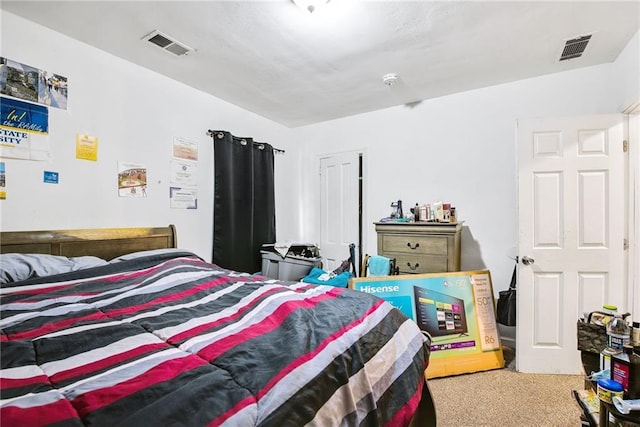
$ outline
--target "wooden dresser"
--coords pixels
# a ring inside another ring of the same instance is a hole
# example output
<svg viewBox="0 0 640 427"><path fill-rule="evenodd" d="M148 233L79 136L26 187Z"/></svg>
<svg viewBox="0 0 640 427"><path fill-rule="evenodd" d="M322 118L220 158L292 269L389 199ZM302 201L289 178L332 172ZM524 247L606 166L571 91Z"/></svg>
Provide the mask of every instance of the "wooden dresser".
<svg viewBox="0 0 640 427"><path fill-rule="evenodd" d="M410 223L376 222L375 227L377 234L377 248L378 254L389 258L395 258L400 274L415 274L460 271L460 259L462 222L454 223L440 223L422 222Z"/></svg>

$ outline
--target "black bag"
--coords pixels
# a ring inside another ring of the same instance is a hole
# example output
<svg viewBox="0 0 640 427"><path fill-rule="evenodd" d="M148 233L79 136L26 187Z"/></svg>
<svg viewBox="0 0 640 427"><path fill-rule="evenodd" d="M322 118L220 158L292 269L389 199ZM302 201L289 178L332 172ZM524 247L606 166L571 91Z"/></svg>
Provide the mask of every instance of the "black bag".
<svg viewBox="0 0 640 427"><path fill-rule="evenodd" d="M498 323L508 326L516 326L516 287L517 265L517 259L514 268L509 289L504 291L500 291L497 306L497 319Z"/></svg>

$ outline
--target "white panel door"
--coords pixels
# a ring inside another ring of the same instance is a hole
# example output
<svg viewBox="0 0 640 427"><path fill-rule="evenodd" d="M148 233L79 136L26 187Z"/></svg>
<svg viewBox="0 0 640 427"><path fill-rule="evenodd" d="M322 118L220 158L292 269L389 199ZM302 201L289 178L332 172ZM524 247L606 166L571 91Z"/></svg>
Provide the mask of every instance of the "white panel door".
<svg viewBox="0 0 640 427"><path fill-rule="evenodd" d="M345 152L320 159L321 202L321 231L320 252L323 262L324 270L331 271L338 267L342 261L349 258L349 243L358 244L359 234L359 152ZM357 266L358 260L355 260Z"/></svg>
<svg viewBox="0 0 640 427"><path fill-rule="evenodd" d="M608 115L525 120L518 121L519 192L519 254L521 261L518 274L516 346L516 369L523 372L578 374L583 372L577 345L576 323L581 313L599 309L605 304L616 304L620 311L627 310L625 231L625 156L623 150L624 128L622 115Z"/></svg>

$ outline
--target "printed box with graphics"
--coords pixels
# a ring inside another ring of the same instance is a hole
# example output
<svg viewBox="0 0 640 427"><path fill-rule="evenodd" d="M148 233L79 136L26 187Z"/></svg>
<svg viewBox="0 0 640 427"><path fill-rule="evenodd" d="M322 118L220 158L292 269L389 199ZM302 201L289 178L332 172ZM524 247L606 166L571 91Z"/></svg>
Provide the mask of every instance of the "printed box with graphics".
<svg viewBox="0 0 640 427"><path fill-rule="evenodd" d="M431 378L501 368L505 365L495 315L495 307L491 279L489 271L470 271L446 273L359 278L354 278L350 283L350 288L375 295L387 301L417 323L422 330L428 332L432 338L430 361L426 374L427 378Z"/></svg>

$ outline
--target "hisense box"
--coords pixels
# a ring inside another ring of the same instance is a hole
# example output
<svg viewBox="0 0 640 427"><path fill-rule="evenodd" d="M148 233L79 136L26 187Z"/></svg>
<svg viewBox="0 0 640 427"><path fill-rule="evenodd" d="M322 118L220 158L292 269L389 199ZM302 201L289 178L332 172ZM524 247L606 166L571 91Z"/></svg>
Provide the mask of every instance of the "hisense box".
<svg viewBox="0 0 640 427"><path fill-rule="evenodd" d="M375 295L387 301L418 324L421 329L432 337L430 360L426 374L427 378L432 378L502 368L504 367L504 358L495 313L495 304L490 273L485 270L478 271L358 278L352 279L349 286L353 289Z"/></svg>

